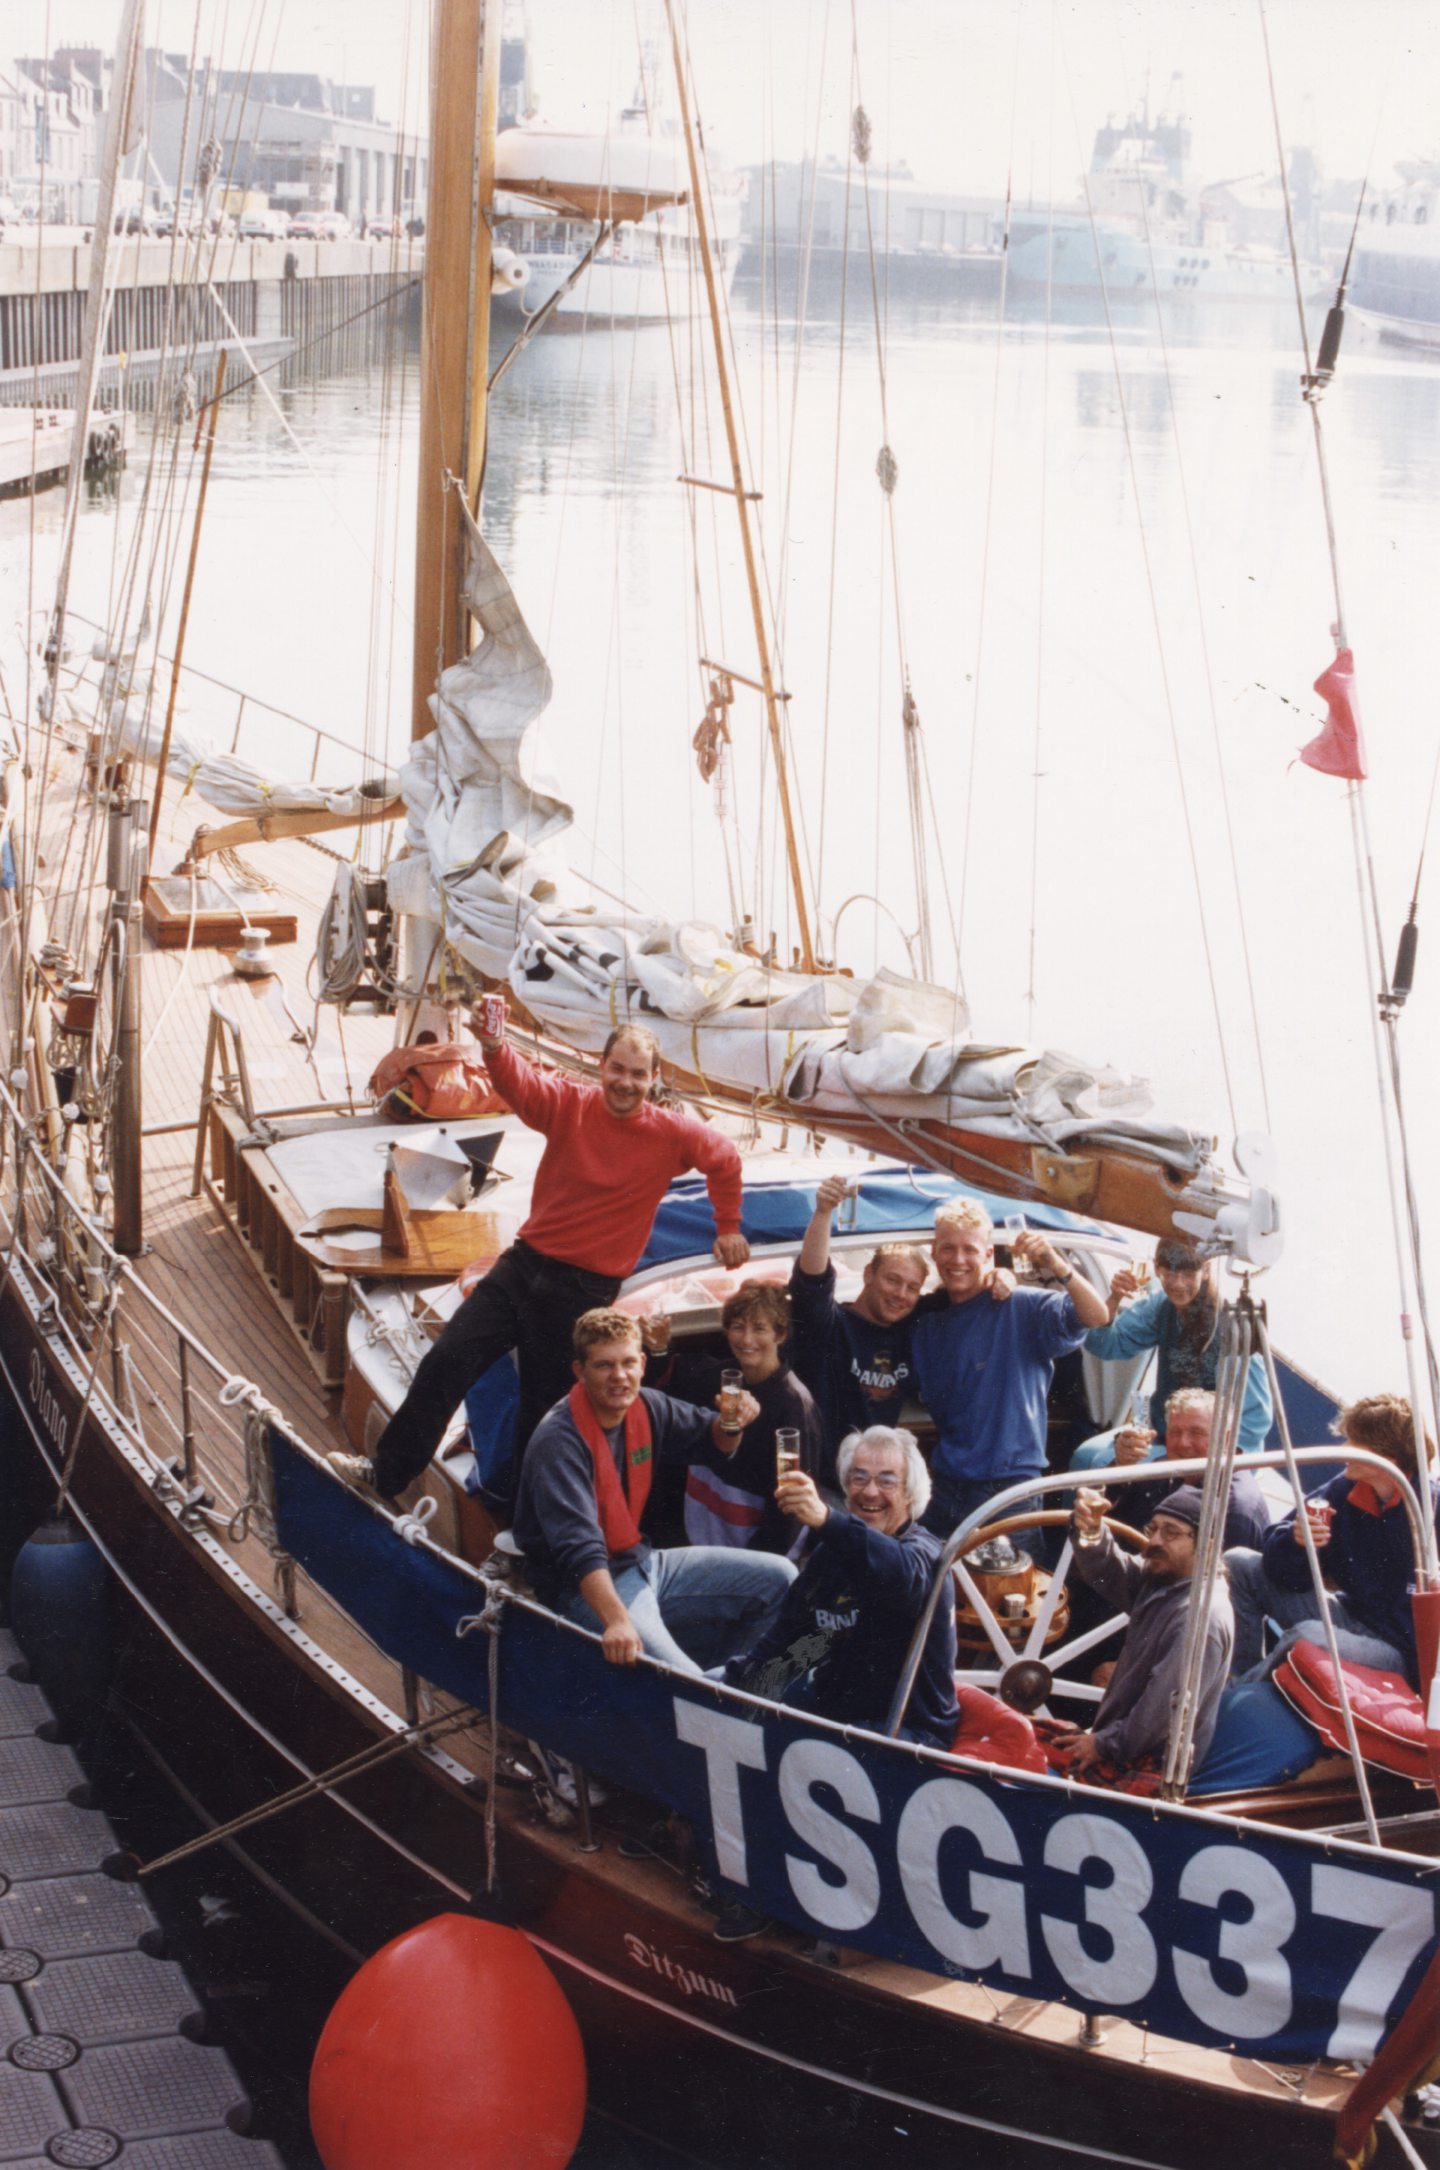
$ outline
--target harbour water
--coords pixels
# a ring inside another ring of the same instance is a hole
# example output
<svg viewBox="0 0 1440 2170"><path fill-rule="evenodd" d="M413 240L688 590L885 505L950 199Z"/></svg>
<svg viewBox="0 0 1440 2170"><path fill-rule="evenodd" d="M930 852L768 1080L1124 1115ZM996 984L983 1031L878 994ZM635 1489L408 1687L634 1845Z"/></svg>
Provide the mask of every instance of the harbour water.
<svg viewBox="0 0 1440 2170"><path fill-rule="evenodd" d="M777 324L753 281L733 298L737 367L779 621L794 771L824 946L860 970L916 956L917 878L901 743L902 658L926 733L934 977L966 987L977 1041L1039 1040L1149 1075L1160 1103L1222 1137L1262 1129L1275 1138L1290 1248L1265 1290L1277 1341L1343 1393L1404 1384L1347 791L1293 763L1321 714L1310 683L1331 658L1334 605L1294 316L1227 309L1063 323L1039 301L892 307L878 343L867 313L842 326L833 296L797 332ZM676 480L727 472L715 394L699 391L690 333L594 324L584 334L537 339L505 378L492 413L485 524L556 679L541 755L576 806L575 862L637 909L729 922L743 908L786 954L794 937L758 703L736 701L728 846L689 744L704 704L696 653L754 672L728 504ZM201 672L185 723L228 742L242 693L265 756L294 773L294 728L256 705L313 721L376 765L401 758L407 737L418 352L410 339L341 370L314 356L228 401L217 440L186 658ZM1325 403L1347 631L1355 649L1374 773L1368 809L1387 935L1393 941L1421 848L1436 748L1427 639L1440 567L1440 371L1353 339ZM275 2136L304 2165L303 2071L333 1989L322 1959L271 2023L259 1985L290 1931L250 1930L268 1904L217 1855L177 1905L233 2019L232 2053L275 2075ZM23 712L57 547L59 498L0 506L5 698ZM125 588L140 495L164 501L144 422L128 475L84 508L73 603L98 622ZM1436 1171L1424 1093L1440 1031L1423 943L1420 984L1404 1025L1422 1206ZM162 860L177 857L196 815L174 792L162 825ZM165 1821L161 1789L121 1750L140 1817ZM593 2164L651 2161L612 2132L591 2141ZM888 503L875 476L887 442L900 478ZM689 562L691 515L705 577L697 590ZM189 529L168 503L181 570ZM172 579L162 646L172 641L179 578Z"/></svg>
<svg viewBox="0 0 1440 2170"><path fill-rule="evenodd" d="M943 309L894 305L883 333L896 557L874 466L886 434L869 313L841 326L832 296L795 337L754 280L735 290L735 345L768 571L783 598L780 645L794 773L822 944L855 968L904 963L918 910L903 758L896 598L927 750L934 977L954 984L956 924L975 1039L1055 1045L1151 1078L1158 1104L1223 1139L1258 1129L1275 1138L1289 1247L1267 1290L1276 1337L1345 1393L1401 1381L1392 1252L1347 791L1293 761L1322 713L1310 684L1331 657L1335 607L1293 314L1228 307L1117 312L1114 324L1045 321L1044 300L981 295ZM794 936L758 701L742 690L734 709L728 845L689 745L704 705L697 652L754 674L729 504L676 478L725 474L719 414L684 333L600 324L535 341L502 381L492 415L486 526L554 672L538 757L575 805L574 862L637 909L728 922L742 908L788 952ZM185 660L218 683L193 683L183 724L229 742L242 691L263 758L296 765L292 726L264 728L257 699L394 763L407 742L417 357L413 338L340 373L301 363L228 401L217 444ZM1427 639L1439 565L1440 371L1352 335L1324 407L1345 605L1373 766L1367 805L1387 941L1392 943L1416 872L1436 755ZM22 709L28 674L15 642L27 608L42 622L61 509L56 496L0 508L8 701ZM145 428L118 497L97 494L83 521L74 605L98 621L127 578L127 542L147 473ZM1422 939L1420 984L1402 1029L1416 1090L1437 1056L1437 1008ZM161 848L178 856L194 816L172 793ZM1422 1198L1435 1176L1435 1135L1421 1120L1413 1141ZM687 529L692 511L704 579L696 588Z"/></svg>

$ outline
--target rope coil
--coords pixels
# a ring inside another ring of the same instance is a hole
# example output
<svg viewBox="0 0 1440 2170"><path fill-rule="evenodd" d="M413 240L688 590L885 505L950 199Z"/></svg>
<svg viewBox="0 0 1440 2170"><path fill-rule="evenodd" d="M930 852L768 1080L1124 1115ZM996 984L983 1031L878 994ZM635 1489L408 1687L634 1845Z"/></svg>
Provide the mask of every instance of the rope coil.
<svg viewBox="0 0 1440 2170"><path fill-rule="evenodd" d="M232 1378L222 1387L219 1398L223 1406L234 1406L248 1397L243 1432L246 1495L225 1528L231 1543L244 1544L253 1533L269 1554L273 1564L276 1595L288 1619L297 1617L296 1562L280 1541L275 1506L274 1469L269 1440L270 1424L278 1419L277 1413L262 1399L257 1388ZM226 1394L238 1385L243 1390L226 1401Z"/></svg>

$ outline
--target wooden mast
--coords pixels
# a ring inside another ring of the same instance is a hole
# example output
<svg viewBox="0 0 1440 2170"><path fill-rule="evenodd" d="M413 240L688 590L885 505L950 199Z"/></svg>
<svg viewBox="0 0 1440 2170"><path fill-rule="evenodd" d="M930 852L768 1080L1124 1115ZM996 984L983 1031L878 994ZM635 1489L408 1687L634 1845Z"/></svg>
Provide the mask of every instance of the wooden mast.
<svg viewBox="0 0 1440 2170"><path fill-rule="evenodd" d="M414 736L426 736L434 727L428 703L440 672L469 651L472 630L462 596L466 547L461 508L447 475L463 483L467 504L477 512L485 443L492 243L488 215L494 188L494 155L503 0L434 0L432 19L430 163L426 218L412 704Z"/></svg>
<svg viewBox="0 0 1440 2170"><path fill-rule="evenodd" d="M724 335L705 207L705 198L690 111L683 58L672 0L665 1L691 186L690 195L713 332L719 389L725 424L733 491L737 508L766 716L777 780L803 968L813 972L815 961L789 788L782 729L748 509L748 501L725 353Z"/></svg>

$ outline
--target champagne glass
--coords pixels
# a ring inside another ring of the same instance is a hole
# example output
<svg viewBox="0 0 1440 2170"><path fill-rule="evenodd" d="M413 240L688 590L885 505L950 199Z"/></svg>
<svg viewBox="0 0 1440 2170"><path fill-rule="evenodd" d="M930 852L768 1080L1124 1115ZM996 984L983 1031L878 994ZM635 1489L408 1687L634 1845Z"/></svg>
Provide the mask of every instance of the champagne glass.
<svg viewBox="0 0 1440 2170"><path fill-rule="evenodd" d="M798 1428L785 1428L776 1429L775 1439L777 1479L799 1473L801 1469L800 1434Z"/></svg>
<svg viewBox="0 0 1440 2170"><path fill-rule="evenodd" d="M1101 1541L1101 1529L1098 1525L1093 1529L1081 1525L1077 1522L1072 1531L1072 1542L1076 1549L1090 1549L1098 1546ZM1099 1497L1102 1511L1108 1510L1113 1503L1102 1493Z"/></svg>

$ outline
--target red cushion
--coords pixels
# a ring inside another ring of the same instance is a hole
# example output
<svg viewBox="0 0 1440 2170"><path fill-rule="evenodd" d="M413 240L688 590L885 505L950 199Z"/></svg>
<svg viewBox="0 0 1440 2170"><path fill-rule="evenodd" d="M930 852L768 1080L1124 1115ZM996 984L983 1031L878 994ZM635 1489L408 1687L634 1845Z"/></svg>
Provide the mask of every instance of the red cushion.
<svg viewBox="0 0 1440 2170"><path fill-rule="evenodd" d="M1341 1667L1348 1692L1358 1745L1365 1760L1402 1776L1427 1783L1431 1776L1426 1750L1424 1715L1420 1698L1402 1677L1342 1660ZM1331 1747L1349 1752L1333 1664L1325 1647L1303 1640L1294 1645L1273 1674L1274 1683Z"/></svg>
<svg viewBox="0 0 1440 2170"><path fill-rule="evenodd" d="M951 1752L994 1764L1042 1772L1050 1768L1028 1717L1010 1708L1001 1699L977 1687L957 1681L956 1694L961 1719L952 1743Z"/></svg>

